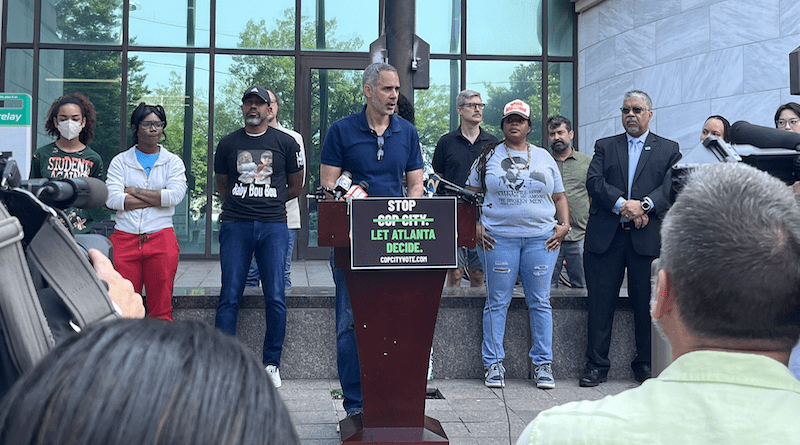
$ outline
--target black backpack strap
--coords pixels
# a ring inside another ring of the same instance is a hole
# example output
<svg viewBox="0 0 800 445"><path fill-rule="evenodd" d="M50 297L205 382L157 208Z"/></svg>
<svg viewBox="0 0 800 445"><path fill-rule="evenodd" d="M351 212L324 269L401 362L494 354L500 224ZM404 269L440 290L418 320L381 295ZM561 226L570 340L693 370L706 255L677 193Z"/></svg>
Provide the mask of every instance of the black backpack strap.
<svg viewBox="0 0 800 445"><path fill-rule="evenodd" d="M22 373L31 369L47 352L55 343L42 309L27 264L22 248L23 230L19 220L9 214L4 204L0 201L0 275L0 327L4 334L4 345L13 364Z"/></svg>
<svg viewBox="0 0 800 445"><path fill-rule="evenodd" d="M26 253L31 268L38 271L51 288L53 288L73 317L73 321L80 329L92 322L115 319L119 317L112 304L105 285L99 279L86 254L75 242L70 232L53 217L49 217L44 222L28 246Z"/></svg>

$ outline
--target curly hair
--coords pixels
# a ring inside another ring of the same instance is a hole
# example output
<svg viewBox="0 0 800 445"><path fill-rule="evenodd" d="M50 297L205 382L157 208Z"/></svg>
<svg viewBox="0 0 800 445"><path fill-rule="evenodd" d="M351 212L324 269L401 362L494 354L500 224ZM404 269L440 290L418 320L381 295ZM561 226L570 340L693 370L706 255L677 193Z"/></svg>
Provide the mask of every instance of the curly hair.
<svg viewBox="0 0 800 445"><path fill-rule="evenodd" d="M61 107L67 104L76 104L81 110L82 116L86 119L86 123L79 136L80 142L87 146L93 141L96 122L96 112L95 107L86 95L76 92L71 94L61 96L54 101L47 112L47 117L44 127L48 135L58 138L57 139L61 137L55 122Z"/></svg>

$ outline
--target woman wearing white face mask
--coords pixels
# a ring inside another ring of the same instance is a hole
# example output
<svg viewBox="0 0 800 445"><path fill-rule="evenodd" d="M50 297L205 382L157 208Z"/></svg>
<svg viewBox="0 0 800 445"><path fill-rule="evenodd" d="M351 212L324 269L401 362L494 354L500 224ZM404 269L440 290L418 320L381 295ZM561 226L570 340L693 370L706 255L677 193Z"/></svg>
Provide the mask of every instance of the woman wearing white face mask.
<svg viewBox="0 0 800 445"><path fill-rule="evenodd" d="M92 177L105 180L105 170L102 158L97 152L87 146L93 139L96 120L95 107L87 97L79 92L59 97L53 103L48 111L45 127L46 133L58 139L54 142L37 149L33 155L30 178L67 179L78 177ZM76 208L64 209L74 233L90 233L96 220L103 217L102 211Z"/></svg>

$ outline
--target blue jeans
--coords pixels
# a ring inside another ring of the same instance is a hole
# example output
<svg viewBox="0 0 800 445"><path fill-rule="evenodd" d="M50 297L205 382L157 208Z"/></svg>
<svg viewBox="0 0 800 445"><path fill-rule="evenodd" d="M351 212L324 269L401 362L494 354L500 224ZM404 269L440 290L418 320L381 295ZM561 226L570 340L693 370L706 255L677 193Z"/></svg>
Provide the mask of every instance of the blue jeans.
<svg viewBox="0 0 800 445"><path fill-rule="evenodd" d="M355 335L353 313L343 269L334 269L333 249L332 248L330 261L335 287L335 303L337 359L338 374L343 393L343 407L348 414L363 411L361 380L356 334Z"/></svg>
<svg viewBox="0 0 800 445"><path fill-rule="evenodd" d="M559 278L564 260L566 260L566 268L572 288L583 288L586 286L583 262L584 244L584 239L577 241L565 241L561 244L559 254L553 272L551 282L551 287L557 287L559 283Z"/></svg>
<svg viewBox="0 0 800 445"><path fill-rule="evenodd" d="M220 226L219 239L220 243L221 285L220 298L216 313L215 326L232 336L236 335L237 320L239 305L244 289L251 258L255 256L262 281L265 303L266 330L263 351L263 363L280 366L280 358L286 330L286 319L287 311L285 302L284 269L288 230L285 223L270 223L247 221L225 221Z"/></svg>
<svg viewBox="0 0 800 445"><path fill-rule="evenodd" d="M507 313L512 297L517 275L521 277L529 313L532 344L529 354L534 366L552 362L552 310L550 302L550 282L554 263L558 255L557 251L546 251L545 242L554 232L542 236L527 238L506 238L490 232L497 242L492 250L479 249L479 254L484 263L484 270L488 293L483 313L483 334L482 355L484 368L503 360L505 356L503 342Z"/></svg>
<svg viewBox="0 0 800 445"><path fill-rule="evenodd" d="M299 229L289 229L288 234L289 234L287 246L284 275L285 274L285 287L288 291L291 287L291 268L293 248ZM253 255L250 265L247 277L247 286L258 286L258 282L260 279L260 275L255 257Z"/></svg>

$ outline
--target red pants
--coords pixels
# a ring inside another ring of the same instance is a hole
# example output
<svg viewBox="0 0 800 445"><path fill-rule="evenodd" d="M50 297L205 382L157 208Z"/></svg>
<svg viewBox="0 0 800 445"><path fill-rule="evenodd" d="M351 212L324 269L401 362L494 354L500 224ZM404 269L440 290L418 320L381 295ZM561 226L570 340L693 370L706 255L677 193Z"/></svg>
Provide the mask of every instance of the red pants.
<svg viewBox="0 0 800 445"><path fill-rule="evenodd" d="M150 317L172 321L172 297L174 281L176 275L180 250L176 236L172 228L168 228L146 235L139 235L116 231L110 237L114 250L113 255L115 268L123 277L131 281L136 291L142 293L143 285L146 290L146 306Z"/></svg>

